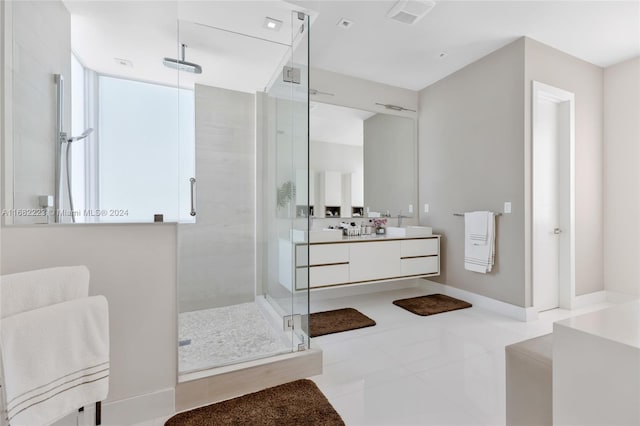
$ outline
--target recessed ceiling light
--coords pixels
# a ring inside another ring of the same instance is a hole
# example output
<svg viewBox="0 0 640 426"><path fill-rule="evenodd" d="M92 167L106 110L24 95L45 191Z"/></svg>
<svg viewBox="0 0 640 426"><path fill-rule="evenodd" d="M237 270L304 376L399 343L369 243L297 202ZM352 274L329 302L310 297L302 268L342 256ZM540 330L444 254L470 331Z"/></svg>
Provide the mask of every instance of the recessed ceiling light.
<svg viewBox="0 0 640 426"><path fill-rule="evenodd" d="M266 16L264 23L264 27L270 30L277 31L279 30L282 25L282 21L273 18L267 17Z"/></svg>
<svg viewBox="0 0 640 426"><path fill-rule="evenodd" d="M114 61L118 64L122 66L127 67L133 68L133 64L131 60L120 58L114 58Z"/></svg>
<svg viewBox="0 0 640 426"><path fill-rule="evenodd" d="M350 20L345 18L341 18L337 24L337 26L344 29L348 29L353 25L353 21Z"/></svg>

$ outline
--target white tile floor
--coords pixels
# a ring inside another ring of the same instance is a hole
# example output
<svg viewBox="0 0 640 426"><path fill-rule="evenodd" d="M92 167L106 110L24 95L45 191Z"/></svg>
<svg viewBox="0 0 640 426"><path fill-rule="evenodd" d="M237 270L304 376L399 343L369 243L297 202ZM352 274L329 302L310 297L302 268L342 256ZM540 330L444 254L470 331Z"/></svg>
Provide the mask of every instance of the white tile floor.
<svg viewBox="0 0 640 426"><path fill-rule="evenodd" d="M542 313L537 321L526 323L510 319L476 307L427 317L414 315L392 304L392 300L426 294L422 289L408 289L342 298L312 303L312 312L345 307L353 307L375 320L377 326L315 338L311 343L323 347L324 373L313 378L348 425L505 425L505 387L504 346L522 340L551 332L553 321L609 306L604 304L577 311L556 310ZM156 419L136 426L161 426L165 419Z"/></svg>

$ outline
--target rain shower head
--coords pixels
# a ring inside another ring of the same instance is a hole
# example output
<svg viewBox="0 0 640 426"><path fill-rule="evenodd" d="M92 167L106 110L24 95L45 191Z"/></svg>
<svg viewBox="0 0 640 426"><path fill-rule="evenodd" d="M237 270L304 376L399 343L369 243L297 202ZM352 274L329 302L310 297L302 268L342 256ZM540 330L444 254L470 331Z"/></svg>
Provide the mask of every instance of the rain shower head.
<svg viewBox="0 0 640 426"><path fill-rule="evenodd" d="M164 57L163 62L164 65L170 68L176 69L180 71L190 72L196 74L202 74L202 67L199 65L191 62L187 62L185 59L186 44L181 44L181 59L176 59Z"/></svg>
<svg viewBox="0 0 640 426"><path fill-rule="evenodd" d="M93 128L87 128L81 135L69 138L67 140L68 143L79 141L84 139L88 137L94 130Z"/></svg>

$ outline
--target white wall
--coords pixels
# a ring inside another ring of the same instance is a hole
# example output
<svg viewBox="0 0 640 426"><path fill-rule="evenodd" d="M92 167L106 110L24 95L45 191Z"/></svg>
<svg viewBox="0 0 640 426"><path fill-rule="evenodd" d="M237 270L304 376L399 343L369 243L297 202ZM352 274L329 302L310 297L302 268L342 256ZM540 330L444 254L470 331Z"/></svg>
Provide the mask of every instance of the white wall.
<svg viewBox="0 0 640 426"><path fill-rule="evenodd" d="M195 92L196 186L197 190L196 207L196 224L179 224L179 278L178 283L180 312L224 306L253 301L256 293L255 276L255 96L250 94L196 84Z"/></svg>
<svg viewBox="0 0 640 426"><path fill-rule="evenodd" d="M110 358L111 363L109 401L114 401L175 387L177 343L176 305L176 226L169 224L126 225L77 225L21 226L3 227L2 232L0 267L2 274L12 273L55 266L87 265L91 274L90 295L103 295L108 299L110 318Z"/></svg>
<svg viewBox="0 0 640 426"><path fill-rule="evenodd" d="M523 38L466 67L420 92L420 205L430 203L430 213L421 215L421 221L444 233L442 282L506 302L528 307L532 301L530 252L531 202L531 82L535 80L573 92L576 96L576 184L576 296L603 290L603 186L602 182L603 122L603 69L527 38ZM499 217L497 225L496 271L486 277L464 271L461 258L463 224L451 213L479 209L502 211L503 201L511 201L513 213Z"/></svg>
<svg viewBox="0 0 640 426"><path fill-rule="evenodd" d="M524 114L525 122L525 212L529 212L531 177L531 82L537 81L575 93L575 220L576 272L576 296L604 290L603 261L603 111L603 69L531 39L525 37L525 110ZM531 300L530 272L529 256L525 256L527 263L527 307ZM525 226L530 227L530 218L527 214ZM527 249L531 246L527 240L526 245Z"/></svg>
<svg viewBox="0 0 640 426"><path fill-rule="evenodd" d="M70 16L62 2L16 1L2 3L6 13L3 25L6 52L3 67L6 83L11 87L2 95L12 116L4 129L5 137L13 143L7 145L3 152L5 188L10 188L9 194L13 194L14 208L39 209L38 195L55 195L55 155L56 149L55 136L57 107L54 74L62 74L65 79L65 130L70 130L71 104L70 88L71 66ZM43 217L14 217L14 223L43 223ZM4 207L10 208L12 199L6 195Z"/></svg>
<svg viewBox="0 0 640 426"><path fill-rule="evenodd" d="M419 151L420 223L433 227L434 233L443 233L441 252L441 275L436 281L519 306L525 306L524 267L524 180L523 169L524 99L523 90L524 68L524 42L521 38L430 86L420 91ZM496 261L493 271L485 275L464 270L464 220L452 213L479 210L502 211L503 201L511 201L513 213L498 218L496 226ZM423 203L429 203L429 213L423 213Z"/></svg>
<svg viewBox="0 0 640 426"><path fill-rule="evenodd" d="M640 296L640 114L640 57L614 65L605 69L604 76L604 281L606 290Z"/></svg>
<svg viewBox="0 0 640 426"><path fill-rule="evenodd" d="M333 96L320 94L310 96L310 100L330 104L350 107L358 109L408 117L416 117L418 113L408 111L400 112L386 109L375 103L398 105L413 110L417 110L418 100L418 92L387 85L362 79L315 68L310 68L309 87L316 90L333 94Z"/></svg>

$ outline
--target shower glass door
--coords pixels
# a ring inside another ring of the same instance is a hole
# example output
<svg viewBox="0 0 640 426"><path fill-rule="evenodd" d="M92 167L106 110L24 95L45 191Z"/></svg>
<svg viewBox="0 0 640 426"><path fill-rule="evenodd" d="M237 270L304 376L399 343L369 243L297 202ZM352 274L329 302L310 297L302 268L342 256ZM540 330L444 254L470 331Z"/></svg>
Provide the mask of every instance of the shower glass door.
<svg viewBox="0 0 640 426"><path fill-rule="evenodd" d="M194 109L193 140L181 142L181 198L189 208L189 219L178 225L178 361L180 374L227 366L308 348L307 333L303 326L308 314L308 289L296 290L292 277L305 275L306 267L295 268L294 250L307 250L302 239L298 245L293 236L308 230L308 85L308 19L306 15L278 8L264 12L283 21L279 34L269 39L223 26L224 22L201 22L199 16L217 16L243 10L227 2L224 10L204 15L194 8L221 7L219 3L184 2L179 6L181 19L175 57L179 59L181 45L186 45L186 61L201 67L202 73L190 72L195 66L179 71L179 87L193 91L194 105L182 105L183 109ZM289 79L288 68L296 68L300 78ZM271 7L268 1L259 7Z"/></svg>
<svg viewBox="0 0 640 426"><path fill-rule="evenodd" d="M293 11L291 19L291 50L274 76L266 93L262 95L258 110L262 120L259 126L263 135L258 139L262 152L262 196L263 204L261 254L260 262L262 269L258 288L262 290L262 295L279 313L283 320L283 328L291 333L292 351L309 348L308 327L309 293L307 260L309 247L307 241L311 212L309 200L308 86L309 34L309 16Z"/></svg>

